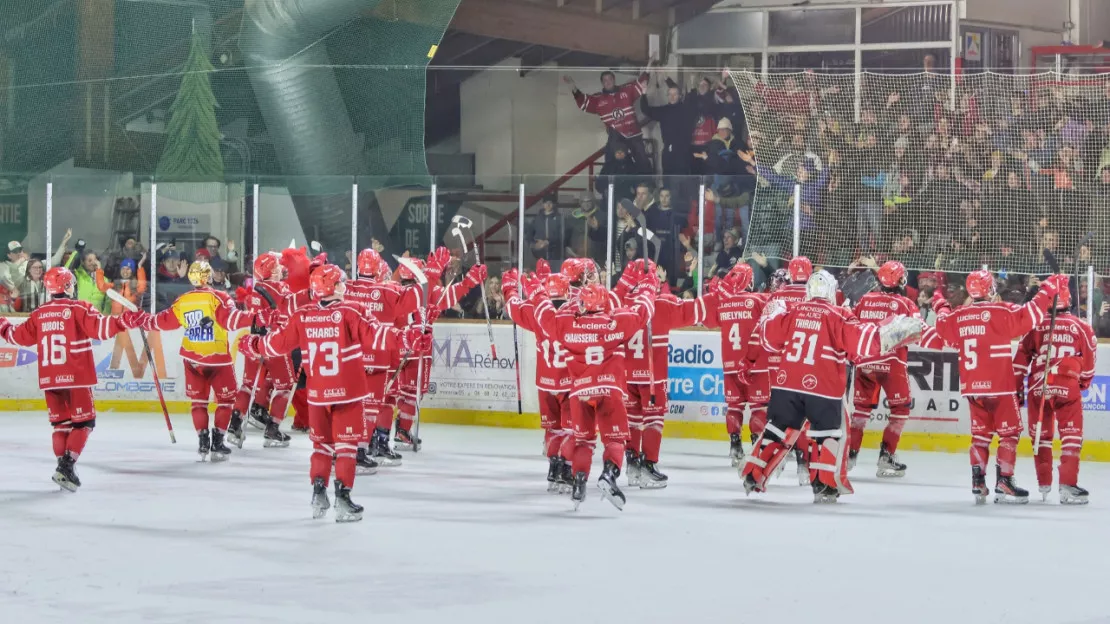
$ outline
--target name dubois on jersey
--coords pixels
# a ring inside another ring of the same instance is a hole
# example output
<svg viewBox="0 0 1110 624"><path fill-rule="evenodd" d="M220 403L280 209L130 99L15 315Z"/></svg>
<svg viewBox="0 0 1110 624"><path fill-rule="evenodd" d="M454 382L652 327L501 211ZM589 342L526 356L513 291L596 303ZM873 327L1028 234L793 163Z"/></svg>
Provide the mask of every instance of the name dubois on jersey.
<svg viewBox="0 0 1110 624"><path fill-rule="evenodd" d="M64 332L66 324L61 321L52 321L48 322L41 323L41 332Z"/></svg>

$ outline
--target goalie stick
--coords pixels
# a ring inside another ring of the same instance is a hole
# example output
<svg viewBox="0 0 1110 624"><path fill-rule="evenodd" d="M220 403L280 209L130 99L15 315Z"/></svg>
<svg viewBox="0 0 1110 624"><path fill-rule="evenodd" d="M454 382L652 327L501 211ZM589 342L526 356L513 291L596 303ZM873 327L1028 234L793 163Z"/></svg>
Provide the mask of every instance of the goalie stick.
<svg viewBox="0 0 1110 624"><path fill-rule="evenodd" d="M477 243L472 231L473 223L469 218L457 215L452 220L453 227L450 234L458 237L462 246L463 256L468 253L467 243L463 230L470 231L472 239L472 244L470 248L473 250L476 264L482 264ZM483 303L483 307L490 347L491 354L494 360L498 360L488 305L488 300L484 280L479 285Z"/></svg>
<svg viewBox="0 0 1110 624"><path fill-rule="evenodd" d="M145 330L139 329L148 363L150 364L156 391L169 433L171 443L176 444L176 439L161 385L157 370L157 364L153 357ZM137 306L117 291L114 289L109 289L106 293L108 297L126 309L133 312L138 312Z"/></svg>

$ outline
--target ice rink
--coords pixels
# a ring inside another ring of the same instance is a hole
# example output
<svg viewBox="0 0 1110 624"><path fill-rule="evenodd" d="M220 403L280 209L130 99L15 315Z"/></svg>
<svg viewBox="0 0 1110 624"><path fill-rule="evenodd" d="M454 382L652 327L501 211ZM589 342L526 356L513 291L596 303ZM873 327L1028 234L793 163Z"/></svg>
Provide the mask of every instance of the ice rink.
<svg viewBox="0 0 1110 624"><path fill-rule="evenodd" d="M909 472L904 480L880 482L872 475L876 451L865 451L852 477L858 492L835 506L814 506L809 489L797 487L791 465L767 495L748 499L727 459L727 442L666 440L661 468L671 476L671 487L660 491L627 490L629 501L623 513L601 500L592 479L588 501L574 514L568 498L546 494L539 431L426 426L424 452L405 455L405 466L358 478L353 498L368 509L364 522L344 525L310 519L307 438L297 434L289 449L263 449L257 430L227 464L197 464L194 437L180 416L177 446L170 446L160 416L103 414L78 467L84 486L77 494L62 493L49 479L54 466L45 416L2 414L0 510L0 611L3 622L144 623L289 622L494 623L859 622L1110 623L1105 572L1110 556L1110 466L1085 464L1080 482L1093 492L1087 508L1035 502L1023 507L972 504L966 456L904 453ZM1035 490L1030 459L1021 459L1019 483Z"/></svg>

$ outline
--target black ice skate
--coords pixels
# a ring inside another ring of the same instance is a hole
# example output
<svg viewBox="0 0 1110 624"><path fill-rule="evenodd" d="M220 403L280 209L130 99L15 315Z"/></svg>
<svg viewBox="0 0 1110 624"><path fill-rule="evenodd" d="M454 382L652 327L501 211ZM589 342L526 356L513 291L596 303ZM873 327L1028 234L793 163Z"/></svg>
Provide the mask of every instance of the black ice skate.
<svg viewBox="0 0 1110 624"><path fill-rule="evenodd" d="M877 466L876 476L882 478L898 478L905 476L906 465L898 461L896 454L890 453L887 449L886 445L882 444L880 450L880 455Z"/></svg>
<svg viewBox="0 0 1110 624"><path fill-rule="evenodd" d="M598 482L598 486L602 494L602 498L608 501L619 510L622 510L626 500L625 496L617 484L620 471L616 464L611 461L606 461L603 466L603 470Z"/></svg>
<svg viewBox="0 0 1110 624"><path fill-rule="evenodd" d="M973 485L972 490L977 505L981 505L985 504L989 494L989 490L986 484L985 477L981 467L977 466L972 466L972 479Z"/></svg>
<svg viewBox="0 0 1110 624"><path fill-rule="evenodd" d="M796 461L798 482L799 486L806 486L811 484L810 473L806 456L807 449L795 448L794 453Z"/></svg>
<svg viewBox="0 0 1110 624"><path fill-rule="evenodd" d="M264 448L284 448L289 446L291 438L280 430L280 423L271 418L266 427L264 434L264 440L263 444Z"/></svg>
<svg viewBox="0 0 1110 624"><path fill-rule="evenodd" d="M744 457L744 453L740 436L740 434L730 434L730 449L729 454L731 467L735 468L739 467Z"/></svg>
<svg viewBox="0 0 1110 624"><path fill-rule="evenodd" d="M655 463L644 459L641 465L640 471L639 485L641 489L661 489L667 487L668 481L668 476L658 471Z"/></svg>
<svg viewBox="0 0 1110 624"><path fill-rule="evenodd" d="M230 457L231 451L224 443L224 433L214 428L211 431L211 448L210 461L215 462L220 462L225 461Z"/></svg>
<svg viewBox="0 0 1110 624"><path fill-rule="evenodd" d="M573 478L573 482L571 496L574 506L574 510L577 511L581 503L585 500L586 496L587 474L584 472L576 472Z"/></svg>
<svg viewBox="0 0 1110 624"><path fill-rule="evenodd" d="M328 496L326 480L320 476L313 480L313 494L311 502L313 519L319 519L324 517L331 505Z"/></svg>
<svg viewBox="0 0 1110 624"><path fill-rule="evenodd" d="M1067 505L1083 505L1088 504L1088 491L1078 486L1066 485L1059 485L1060 499L1060 504Z"/></svg>
<svg viewBox="0 0 1110 624"><path fill-rule="evenodd" d="M409 431L398 424L395 435L394 444L395 449L400 450L409 450L415 452L419 452L422 441L418 438L414 438Z"/></svg>
<svg viewBox="0 0 1110 624"><path fill-rule="evenodd" d="M52 479L58 486L67 491L72 493L77 491L81 484L75 470L75 460L67 453L59 457L55 473L53 474Z"/></svg>
<svg viewBox="0 0 1110 624"><path fill-rule="evenodd" d="M205 429L197 432L198 436L198 452L201 462L207 461L211 448L211 441L209 431Z"/></svg>
<svg viewBox="0 0 1110 624"><path fill-rule="evenodd" d="M629 487L639 487L641 480L641 475L642 457L632 450L626 449L625 454L625 463L627 483Z"/></svg>
<svg viewBox="0 0 1110 624"><path fill-rule="evenodd" d="M847 471L849 472L856 466L858 459L858 451L849 450L847 461Z"/></svg>
<svg viewBox="0 0 1110 624"><path fill-rule="evenodd" d="M753 492L761 492L762 490L756 480L751 473L748 474L743 477L743 483L746 495L749 495Z"/></svg>
<svg viewBox="0 0 1110 624"><path fill-rule="evenodd" d="M814 504L823 504L836 503L840 495L839 489L835 488L818 481L812 485L814 496Z"/></svg>
<svg viewBox="0 0 1110 624"><path fill-rule="evenodd" d="M572 462L564 459L561 473L559 481L559 494L568 494L572 492L575 483L575 479Z"/></svg>
<svg viewBox="0 0 1110 624"><path fill-rule="evenodd" d="M237 410L233 410L227 433L227 442L234 444L237 448L242 449L245 439L245 435L243 431L243 420L241 412Z"/></svg>
<svg viewBox="0 0 1110 624"><path fill-rule="evenodd" d="M557 456L549 457L549 469L547 475L547 491L550 493L558 493L560 490L560 482L562 477L564 460Z"/></svg>
<svg viewBox="0 0 1110 624"><path fill-rule="evenodd" d="M366 475L376 474L379 467L379 463L372 458L371 459L368 448L360 447L357 449L356 462L356 473Z"/></svg>
<svg viewBox="0 0 1110 624"><path fill-rule="evenodd" d="M256 403L251 405L249 409L247 423L257 429L264 430L270 421L270 416L266 407Z"/></svg>
<svg viewBox="0 0 1110 624"><path fill-rule="evenodd" d="M382 428L376 428L372 436L371 445L371 454L375 460L381 467L393 467L400 466L402 462L402 455L390 449L389 442L389 433L388 429Z"/></svg>
<svg viewBox="0 0 1110 624"><path fill-rule="evenodd" d="M1028 501L1028 491L1017 486L1012 475L1006 476L1002 476L998 468L994 502L996 503L1015 504L1026 504Z"/></svg>
<svg viewBox="0 0 1110 624"><path fill-rule="evenodd" d="M363 507L350 500L350 489L337 480L335 483L335 519L337 523L354 522L362 521Z"/></svg>

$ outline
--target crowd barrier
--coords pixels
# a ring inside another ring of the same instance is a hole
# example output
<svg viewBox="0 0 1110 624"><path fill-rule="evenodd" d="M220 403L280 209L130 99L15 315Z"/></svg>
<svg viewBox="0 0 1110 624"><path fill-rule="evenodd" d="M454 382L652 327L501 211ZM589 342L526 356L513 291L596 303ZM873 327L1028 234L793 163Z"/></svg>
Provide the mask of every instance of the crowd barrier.
<svg viewBox="0 0 1110 624"><path fill-rule="evenodd" d="M493 336L500 359L492 358L485 323L444 321L436 325L430 392L422 402L424 422L518 428L539 428L538 402L535 384L535 342L532 333L517 330L521 369L521 414L518 410L512 324L495 323ZM148 362L136 333L93 344L99 383L95 392L100 412L149 412L151 418L161 418L151 370L156 366L171 413L188 414L189 405L184 393L182 359L177 355L183 331L150 333L154 362ZM726 440L719 333L690 329L672 332L668 386L669 410L664 433L669 437ZM913 404L900 448L930 451L963 452L969 447L969 414L966 401L959 396L957 354L953 351L910 350L909 363ZM37 355L34 350L7 345L0 347L0 408L1 411L44 410L45 405L37 384ZM1085 425L1084 460L1110 461L1110 344L1099 344L1095 381L1084 397ZM864 445L876 449L889 412L882 407L873 414ZM1027 437L1020 448L1029 453ZM241 377L241 358L237 358L237 371ZM10 318L17 325L26 318Z"/></svg>

